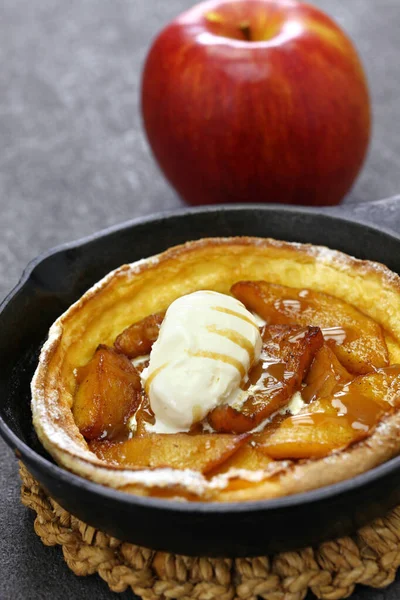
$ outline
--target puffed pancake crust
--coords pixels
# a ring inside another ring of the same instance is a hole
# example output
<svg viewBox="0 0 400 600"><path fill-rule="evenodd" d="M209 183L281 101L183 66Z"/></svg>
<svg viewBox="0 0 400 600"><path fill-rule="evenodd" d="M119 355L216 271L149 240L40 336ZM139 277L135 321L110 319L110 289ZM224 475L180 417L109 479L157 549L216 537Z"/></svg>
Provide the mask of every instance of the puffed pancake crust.
<svg viewBox="0 0 400 600"><path fill-rule="evenodd" d="M329 295L354 307L381 331L386 354L386 368L400 363L400 277L381 264L357 259L325 247L259 238L239 237L202 239L171 248L161 254L116 269L91 288L53 324L41 352L38 366L31 384L33 424L41 443L58 464L83 477L98 483L142 496L156 496L187 501L244 501L266 499L303 492L352 478L400 454L400 375L391 378L385 389L390 405L367 435L342 448L336 449L325 456L277 458L267 452L257 468L257 461L245 459L241 448L241 459L235 462L236 453L229 457L229 468L220 467L207 473L186 468L127 466L102 457L80 432L74 418L73 407L79 370L92 359L99 345L112 347L118 335L131 325L155 313L165 311L172 302L183 295L199 290L212 290L229 295L236 282L265 282ZM376 395L382 394L382 386L377 386ZM372 367L372 377L380 370ZM255 443L248 449L251 453Z"/></svg>

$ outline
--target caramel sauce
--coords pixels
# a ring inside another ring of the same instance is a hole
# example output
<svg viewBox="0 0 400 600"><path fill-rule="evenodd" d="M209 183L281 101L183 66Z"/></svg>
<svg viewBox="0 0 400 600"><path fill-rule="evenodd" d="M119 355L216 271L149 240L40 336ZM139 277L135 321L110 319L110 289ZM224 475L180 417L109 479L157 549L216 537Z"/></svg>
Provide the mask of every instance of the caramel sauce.
<svg viewBox="0 0 400 600"><path fill-rule="evenodd" d="M155 421L155 416L151 408L148 396L143 394L141 402L136 412L136 420L137 426L136 431L136 435L141 435L146 434L146 424L154 425Z"/></svg>
<svg viewBox="0 0 400 600"><path fill-rule="evenodd" d="M207 327L208 331L224 337L228 339L245 350L248 354L249 358L249 364L252 365L255 357L253 345L245 336L232 329L219 329L217 326L211 325Z"/></svg>
<svg viewBox="0 0 400 600"><path fill-rule="evenodd" d="M368 432L376 425L384 411L383 407L374 400L363 394L357 393L354 389L354 385L350 384L344 386L342 390L333 395L331 404L338 412L338 417L343 417L352 428Z"/></svg>
<svg viewBox="0 0 400 600"><path fill-rule="evenodd" d="M194 405L192 409L192 422L195 423L200 421L202 416L202 409L200 405Z"/></svg>
<svg viewBox="0 0 400 600"><path fill-rule="evenodd" d="M322 412L318 412L314 413L307 413L294 415L286 419L284 428L289 427L293 428L304 427L323 428L330 424L340 428L344 424L348 425L355 430L355 434L354 439L367 436L379 420L379 417L368 425L358 420L353 421L347 418L342 414L333 415ZM381 409L380 415L381 417L383 411Z"/></svg>
<svg viewBox="0 0 400 600"><path fill-rule="evenodd" d="M260 359L249 372L248 382L243 387L243 389L248 389L252 385L256 385L263 388L268 392L268 390L275 389L282 387L286 379L290 377L292 373L286 370L286 363L274 359L269 356L268 357Z"/></svg>
<svg viewBox="0 0 400 600"><path fill-rule="evenodd" d="M251 386L249 385L254 385L259 381L263 374L263 363L260 359L250 370L248 374L248 378L246 382L242 382L241 388L245 390L246 390Z"/></svg>
<svg viewBox="0 0 400 600"><path fill-rule="evenodd" d="M229 314L236 317L241 319L258 329L258 325L249 318L242 314L236 311L227 308L216 306L214 307L210 307L214 310L228 314Z"/></svg>
<svg viewBox="0 0 400 600"><path fill-rule="evenodd" d="M99 439L101 440L105 439L109 441L118 442L124 442L133 437L133 434L126 423L122 424L123 423L105 429Z"/></svg>
<svg viewBox="0 0 400 600"><path fill-rule="evenodd" d="M295 343L305 338L307 333L306 329L304 327L303 330L299 331L299 332L294 334L288 338L288 341L291 343Z"/></svg>
<svg viewBox="0 0 400 600"><path fill-rule="evenodd" d="M291 416L287 418L284 422L285 427L295 428L302 427L323 427L330 423L340 426L344 421L340 416L327 414L323 412L317 412L315 413L305 413Z"/></svg>
<svg viewBox="0 0 400 600"><path fill-rule="evenodd" d="M154 379L163 369L167 367L168 363L165 363L156 369L151 373L146 381L145 386L145 392L148 396L149 394L150 386Z"/></svg>
<svg viewBox="0 0 400 600"><path fill-rule="evenodd" d="M137 426L135 433L130 429L127 422L118 424L112 427L108 426L102 433L98 440L106 440L112 442L121 443L130 439L135 435L142 435L147 433L146 428L146 424L154 425L155 421L155 417L150 405L148 398L144 393L141 398L141 401L135 413Z"/></svg>
<svg viewBox="0 0 400 600"><path fill-rule="evenodd" d="M331 340L340 345L345 343L347 341L352 341L348 338L355 336L350 336L349 329L341 327L327 327L325 328L321 328L321 330L325 340L327 341Z"/></svg>
<svg viewBox="0 0 400 600"><path fill-rule="evenodd" d="M214 360L223 362L231 365L236 368L239 372L242 378L246 375L246 370L242 363L238 360L225 354L208 351L199 350L199 351L189 353L191 356L198 357L209 358Z"/></svg>
<svg viewBox="0 0 400 600"><path fill-rule="evenodd" d="M325 401L329 402L327 413L322 411L302 413L291 417L285 421L285 426L308 426L323 427L325 421L336 422L339 426L344 423L360 434L368 434L377 424L384 413L390 410L391 406L389 402L382 403L372 398L358 389L360 381L357 378L349 383L336 386L336 390L331 397ZM329 405L337 413L335 414L329 410ZM400 374L400 367L397 366L397 373Z"/></svg>
<svg viewBox="0 0 400 600"><path fill-rule="evenodd" d="M250 371L247 382L242 384L241 388L247 392L251 385L257 386L257 392L253 392L251 399L251 405L253 410L258 404L264 404L266 397L271 397L283 390L287 379L291 377L293 373L288 371L285 363L274 358L269 355L262 353L260 360L254 366Z"/></svg>
<svg viewBox="0 0 400 600"><path fill-rule="evenodd" d="M288 316L300 313L305 309L305 302L301 299L284 299L280 298L280 299L275 300L273 304L273 308L279 313L283 313Z"/></svg>
<svg viewBox="0 0 400 600"><path fill-rule="evenodd" d="M264 347L259 360L249 372L248 381L246 385L243 389L247 389L252 385L265 388L267 392L282 387L284 383L294 375L293 371L289 370L285 362L275 357ZM305 328L295 333L286 340L294 344L302 339L308 334ZM275 350L279 353L280 345L272 340L268 340L268 346L273 353Z"/></svg>
<svg viewBox="0 0 400 600"><path fill-rule="evenodd" d="M312 305L312 301L308 300L309 291L304 289L297 292L297 298L280 298L275 300L272 305L268 321L271 324L280 322L280 316L296 319L296 316L306 311ZM335 327L326 327L321 329L325 340L334 342L339 345L352 341L357 337L356 333L349 328L345 327L337 326Z"/></svg>

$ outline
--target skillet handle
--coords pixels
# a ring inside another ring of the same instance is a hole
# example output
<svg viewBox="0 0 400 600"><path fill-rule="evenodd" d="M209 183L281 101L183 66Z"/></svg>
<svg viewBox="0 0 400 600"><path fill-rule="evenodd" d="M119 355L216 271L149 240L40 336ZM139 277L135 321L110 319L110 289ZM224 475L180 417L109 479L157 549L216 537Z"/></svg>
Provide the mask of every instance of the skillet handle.
<svg viewBox="0 0 400 600"><path fill-rule="evenodd" d="M347 204L326 208L323 211L336 216L347 216L352 219L372 226L379 227L390 230L397 234L400 234L400 194L375 201L352 204Z"/></svg>

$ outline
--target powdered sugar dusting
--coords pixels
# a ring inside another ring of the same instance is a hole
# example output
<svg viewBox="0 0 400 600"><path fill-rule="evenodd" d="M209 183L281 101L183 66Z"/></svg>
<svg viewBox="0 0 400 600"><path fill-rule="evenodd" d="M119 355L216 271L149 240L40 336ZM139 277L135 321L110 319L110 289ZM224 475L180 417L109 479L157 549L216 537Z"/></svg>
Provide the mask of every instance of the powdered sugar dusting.
<svg viewBox="0 0 400 600"><path fill-rule="evenodd" d="M281 461L278 463L272 463L267 468L254 471L233 468L225 473L215 476L210 481L200 473L189 469L179 470L168 468L159 468L151 470L124 470L119 472L123 477L124 485L129 484L138 484L148 487L171 488L169 487L179 486L196 495L204 495L214 490L222 490L227 487L230 480L239 479L250 482L260 482L267 479L291 466L289 461Z"/></svg>

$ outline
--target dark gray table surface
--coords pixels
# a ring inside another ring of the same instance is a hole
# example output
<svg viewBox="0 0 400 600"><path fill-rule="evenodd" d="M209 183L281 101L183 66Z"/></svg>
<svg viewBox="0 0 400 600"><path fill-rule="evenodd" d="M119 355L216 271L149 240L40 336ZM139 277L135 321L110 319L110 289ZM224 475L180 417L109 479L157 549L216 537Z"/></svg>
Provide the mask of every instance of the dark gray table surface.
<svg viewBox="0 0 400 600"><path fill-rule="evenodd" d="M166 22L193 3L188 0L67 0L2 0L0 7L0 297L4 296L17 281L25 264L38 253L58 243L77 238L126 219L181 206L181 202L162 177L152 159L142 131L138 102L141 66L152 38ZM373 141L363 172L344 203L343 211L353 210L356 218L391 227L400 233L400 213L395 202L370 202L400 193L400 119L398 97L400 82L399 53L400 5L398 0L315 0L316 4L335 17L353 38L361 54L371 86L374 117ZM103 599L114 597L99 577L77 578L65 566L59 548L45 548L32 531L33 516L20 504L16 461L4 443L0 440L0 600ZM394 600L400 598L399 580L385 591L357 590L354 600ZM126 591L120 598L133 598Z"/></svg>

